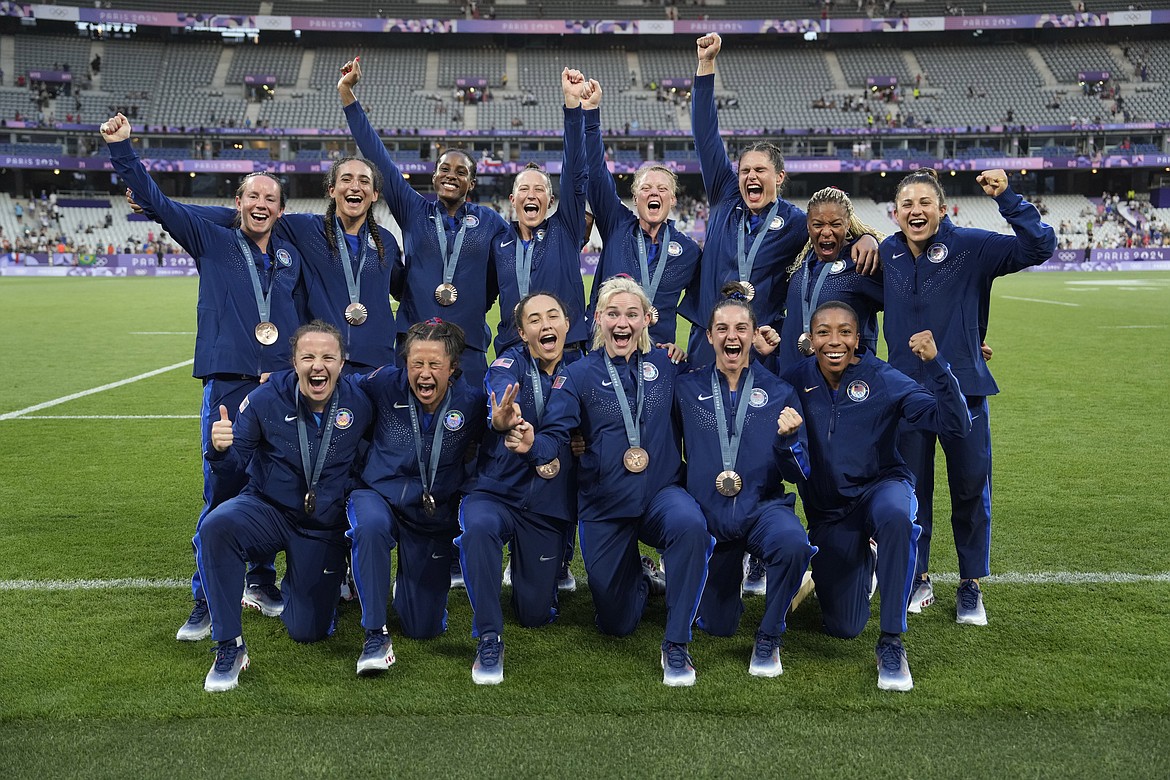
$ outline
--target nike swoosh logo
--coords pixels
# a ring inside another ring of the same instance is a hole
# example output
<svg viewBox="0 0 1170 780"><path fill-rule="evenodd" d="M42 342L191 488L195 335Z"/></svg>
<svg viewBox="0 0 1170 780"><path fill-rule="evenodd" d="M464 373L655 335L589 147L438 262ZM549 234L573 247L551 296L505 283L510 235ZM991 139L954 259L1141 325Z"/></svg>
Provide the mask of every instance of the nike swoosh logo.
<svg viewBox="0 0 1170 780"><path fill-rule="evenodd" d="M409 404L405 403L395 402L393 408L397 409L401 409L408 408Z"/></svg>
<svg viewBox="0 0 1170 780"><path fill-rule="evenodd" d="M698 394L698 400L702 401L711 399L713 398L713 394L704 395L700 394L699 396Z"/></svg>
<svg viewBox="0 0 1170 780"><path fill-rule="evenodd" d="M893 258L896 259L901 257L905 255L905 252L901 253L897 253L893 255Z"/></svg>
<svg viewBox="0 0 1170 780"><path fill-rule="evenodd" d="M811 386L813 387L808 387L804 388L804 392L808 393L818 388L816 387L818 386Z"/></svg>
<svg viewBox="0 0 1170 780"><path fill-rule="evenodd" d="M432 554L431 558L434 559L438 560L443 558L443 556L437 553L432 553Z"/></svg>
<svg viewBox="0 0 1170 780"><path fill-rule="evenodd" d="M539 559L541 562L545 562L554 560L554 556L546 556L542 555Z"/></svg>
<svg viewBox="0 0 1170 780"><path fill-rule="evenodd" d="M500 248L504 248L514 243L514 239L510 241L499 244Z"/></svg>
<svg viewBox="0 0 1170 780"><path fill-rule="evenodd" d="M331 575L336 573L336 571L334 570L325 569L323 572L324 575Z"/></svg>
<svg viewBox="0 0 1170 780"><path fill-rule="evenodd" d="M604 381L603 380L602 385L606 387L612 386L612 380L608 381Z"/></svg>
<svg viewBox="0 0 1170 780"><path fill-rule="evenodd" d="M291 422L296 421L297 417L294 413L294 415L288 415L284 418L286 422Z"/></svg>
<svg viewBox="0 0 1170 780"><path fill-rule="evenodd" d="M978 419L979 419L980 415L971 415L971 421L973 422Z"/></svg>

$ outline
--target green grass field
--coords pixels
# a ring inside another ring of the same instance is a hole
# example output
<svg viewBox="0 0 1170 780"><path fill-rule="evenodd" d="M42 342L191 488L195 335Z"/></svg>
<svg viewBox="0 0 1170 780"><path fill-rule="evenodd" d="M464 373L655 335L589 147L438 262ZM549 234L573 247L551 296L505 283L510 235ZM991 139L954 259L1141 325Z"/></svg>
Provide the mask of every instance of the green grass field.
<svg viewBox="0 0 1170 780"><path fill-rule="evenodd" d="M586 589L562 598L562 619L548 628L507 630L506 681L493 689L471 684L470 608L463 590L451 593L449 633L431 642L396 637L397 665L378 679L357 679L353 668L362 640L357 603L343 607L337 636L309 647L291 643L279 622L248 611L243 622L252 662L237 691L213 696L202 691L212 643L177 643L172 636L189 609L190 538L200 504L199 385L186 365L57 404L24 410L191 359L196 282L182 279L0 279L0 329L7 358L0 416L0 777L335 776L634 776L1115 777L1170 777L1170 512L1165 497L1170 471L1170 274L1035 274L997 281L988 339L996 351L992 366L1003 391L991 404L996 453L993 576L984 583L990 626L961 628L953 623L956 560L945 521L935 535L936 604L911 620L906 642L916 689L904 695L877 691L873 655L877 617L857 641L832 640L819 633L819 610L811 598L790 620L781 678L750 678L746 667L763 599L749 599L739 635L727 640L697 634L692 648L700 678L693 690L663 687L657 653L664 620L662 601L652 601L640 630L623 640L597 634ZM946 496L935 501L945 519Z"/></svg>

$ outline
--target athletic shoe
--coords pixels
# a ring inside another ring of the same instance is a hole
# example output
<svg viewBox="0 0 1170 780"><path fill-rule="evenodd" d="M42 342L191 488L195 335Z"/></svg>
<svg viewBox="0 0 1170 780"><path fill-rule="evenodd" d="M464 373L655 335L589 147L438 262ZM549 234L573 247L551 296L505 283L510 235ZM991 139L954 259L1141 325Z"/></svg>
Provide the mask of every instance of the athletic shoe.
<svg viewBox="0 0 1170 780"><path fill-rule="evenodd" d="M459 559L453 556L450 571L450 589L465 588L465 582Z"/></svg>
<svg viewBox="0 0 1170 780"><path fill-rule="evenodd" d="M366 630L362 653L357 661L356 670L358 675L375 673L387 670L396 660L393 649L391 638L386 627L384 625L381 629Z"/></svg>
<svg viewBox="0 0 1170 780"><path fill-rule="evenodd" d="M215 646L215 660L205 679L204 689L209 692L221 692L237 688L240 673L249 667L249 658L242 636L235 639L222 641Z"/></svg>
<svg viewBox="0 0 1170 780"><path fill-rule="evenodd" d="M340 585L340 600L346 602L351 602L358 597L356 586L352 571L352 566L347 568L347 572Z"/></svg>
<svg viewBox="0 0 1170 780"><path fill-rule="evenodd" d="M762 560L753 555L747 555L745 562L745 574L741 592L745 595L764 595L766 591L766 571Z"/></svg>
<svg viewBox="0 0 1170 780"><path fill-rule="evenodd" d="M496 634L489 634L480 639L472 669L472 678L474 683L481 685L496 685L501 683L504 677L503 664L504 645L501 637Z"/></svg>
<svg viewBox="0 0 1170 780"><path fill-rule="evenodd" d="M877 569L877 557L878 547L875 539L869 538L870 559L873 564L873 573L868 594L868 599L872 600L873 596L876 591L878 586Z"/></svg>
<svg viewBox="0 0 1170 780"><path fill-rule="evenodd" d="M642 571L643 577L647 582L649 589L649 594L655 596L664 595L666 591L666 582L664 577L655 564L651 557L643 555L641 559Z"/></svg>
<svg viewBox="0 0 1170 780"><path fill-rule="evenodd" d="M284 609L284 604L280 589L276 585L267 584L263 585L250 585L245 588L241 601L242 606L258 610L266 617L277 617L281 615Z"/></svg>
<svg viewBox="0 0 1170 780"><path fill-rule="evenodd" d="M182 641L199 641L209 636L211 632L211 620L207 600L200 599L195 601L189 617L176 633L176 639Z"/></svg>
<svg viewBox="0 0 1170 780"><path fill-rule="evenodd" d="M577 589L577 584L574 576L568 564L563 563L557 578L557 590L564 592L573 592Z"/></svg>
<svg viewBox="0 0 1170 780"><path fill-rule="evenodd" d="M962 581L957 591L956 622L960 624L973 625L987 625L988 620L985 611L980 587L977 581L971 579Z"/></svg>
<svg viewBox="0 0 1170 780"><path fill-rule="evenodd" d="M510 558L502 574L502 585L508 587L512 587L512 562Z"/></svg>
<svg viewBox="0 0 1170 780"><path fill-rule="evenodd" d="M663 670L663 683L668 686L675 687L686 687L695 685L696 674L692 659L688 652L686 644L664 641L661 646L661 663Z"/></svg>
<svg viewBox="0 0 1170 780"><path fill-rule="evenodd" d="M922 610L934 603L935 599L933 591L932 583L928 575L919 575L916 579L910 600L907 607L907 613L916 614L921 613Z"/></svg>
<svg viewBox="0 0 1170 780"><path fill-rule="evenodd" d="M756 636L754 648L749 668L749 673L754 676L761 677L775 677L781 675L783 670L780 658L781 637L758 632Z"/></svg>
<svg viewBox="0 0 1170 780"><path fill-rule="evenodd" d="M906 652L900 638L895 637L891 639L882 638L877 645L875 651L878 675L878 686L880 690L903 691L910 691L913 687L912 677L908 665Z"/></svg>

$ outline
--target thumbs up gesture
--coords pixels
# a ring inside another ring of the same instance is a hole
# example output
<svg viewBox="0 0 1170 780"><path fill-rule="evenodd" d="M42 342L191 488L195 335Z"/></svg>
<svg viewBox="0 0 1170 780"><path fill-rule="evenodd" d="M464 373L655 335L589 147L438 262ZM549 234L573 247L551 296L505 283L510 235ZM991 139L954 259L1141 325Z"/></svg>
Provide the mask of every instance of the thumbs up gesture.
<svg viewBox="0 0 1170 780"><path fill-rule="evenodd" d="M234 442L232 423L229 418L226 406L220 405L219 410L220 418L212 424L211 433L211 443L215 450L219 452L223 452L230 448Z"/></svg>

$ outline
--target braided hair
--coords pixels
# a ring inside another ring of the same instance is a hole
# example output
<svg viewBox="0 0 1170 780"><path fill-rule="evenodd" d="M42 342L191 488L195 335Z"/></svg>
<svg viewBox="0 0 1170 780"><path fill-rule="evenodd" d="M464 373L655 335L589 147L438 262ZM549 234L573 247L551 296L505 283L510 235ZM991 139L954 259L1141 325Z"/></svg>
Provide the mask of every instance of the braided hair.
<svg viewBox="0 0 1170 780"><path fill-rule="evenodd" d="M324 216L324 227L327 247L333 257L338 260L337 241L335 225L336 203L329 193L336 185L340 167L346 163L356 161L366 166L371 172L374 193L380 195L384 185L384 180L380 171L366 159L358 156L347 156L334 161L324 179L324 190L329 202ZM385 248L375 216L372 203L366 215L365 223L373 240L381 265L385 267Z"/></svg>
<svg viewBox="0 0 1170 780"><path fill-rule="evenodd" d="M858 218L854 209L852 202L847 193L837 187L827 187L814 193L805 210L810 213L815 206L823 204L835 204L840 206L845 212L848 227L846 235L846 241L855 240L865 234L873 235L880 244L884 236ZM812 249L812 238L810 233L809 239L788 268L787 273L789 280L804 263L804 259Z"/></svg>

